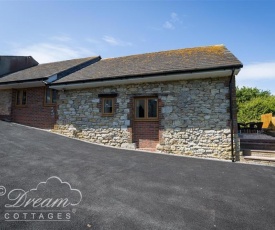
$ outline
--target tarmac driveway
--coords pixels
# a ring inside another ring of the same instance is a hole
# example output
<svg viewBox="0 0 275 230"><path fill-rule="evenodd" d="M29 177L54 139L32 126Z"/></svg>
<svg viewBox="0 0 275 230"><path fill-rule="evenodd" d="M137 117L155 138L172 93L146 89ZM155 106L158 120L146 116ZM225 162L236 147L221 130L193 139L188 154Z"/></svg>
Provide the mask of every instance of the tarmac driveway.
<svg viewBox="0 0 275 230"><path fill-rule="evenodd" d="M118 230L123 229L131 230L136 229L247 229L275 229L275 167L251 165L237 163L181 157L115 149L91 144L11 123L0 122L0 229L114 229ZM56 202L50 206L50 197L54 200L56 196L66 198L70 201L68 205L58 206Z"/></svg>

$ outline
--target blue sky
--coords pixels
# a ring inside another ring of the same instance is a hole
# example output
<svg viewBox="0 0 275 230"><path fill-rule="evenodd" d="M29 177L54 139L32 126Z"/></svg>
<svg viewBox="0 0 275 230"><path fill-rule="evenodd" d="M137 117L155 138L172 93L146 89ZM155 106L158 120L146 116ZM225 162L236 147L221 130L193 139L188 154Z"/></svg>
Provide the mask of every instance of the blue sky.
<svg viewBox="0 0 275 230"><path fill-rule="evenodd" d="M264 90L270 90L275 96L275 1L236 1L232 0L200 1L177 1L169 0L155 1L151 0L143 1L88 1L0 1L0 55L31 55L38 61L42 63L96 55L101 55L102 58L122 56L141 53L208 45L223 44L241 60L245 66L237 77L237 85L242 86L257 87Z"/></svg>

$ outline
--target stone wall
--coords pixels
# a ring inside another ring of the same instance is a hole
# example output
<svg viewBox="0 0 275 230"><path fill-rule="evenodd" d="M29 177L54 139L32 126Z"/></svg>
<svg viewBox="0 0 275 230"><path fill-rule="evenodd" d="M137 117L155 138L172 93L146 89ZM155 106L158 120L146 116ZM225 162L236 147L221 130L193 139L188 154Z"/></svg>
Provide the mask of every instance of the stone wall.
<svg viewBox="0 0 275 230"><path fill-rule="evenodd" d="M12 94L12 90L0 90L0 120L11 120L11 112Z"/></svg>
<svg viewBox="0 0 275 230"><path fill-rule="evenodd" d="M58 110L58 117L57 124L54 129L59 131L63 134L88 140L96 143L107 144L112 146L121 147L123 143L131 143L130 137L131 137L128 127L131 121L127 119L127 114L129 114L128 104L130 100L127 96L126 89L124 88L92 88L94 89L78 90L72 90L63 92L59 91ZM108 93L117 92L120 94L116 99L116 104L119 105L114 114L114 116L108 117L102 116L100 108L101 100L97 94Z"/></svg>
<svg viewBox="0 0 275 230"><path fill-rule="evenodd" d="M165 105L162 110L164 119L162 120L163 130L163 138L158 147L158 149L166 152L178 154L197 155L195 156L213 157L229 159L231 156L231 145L230 126L229 96L228 79L212 79L207 80L200 80L190 81L168 87L169 96L162 96L161 98Z"/></svg>
<svg viewBox="0 0 275 230"><path fill-rule="evenodd" d="M133 143L133 124L132 120L133 112L133 98L137 96L148 96L157 95L161 105L159 117L159 143L156 147L160 151L174 154L191 155L206 157L214 157L227 159L231 158L230 112L229 87L229 78L214 78L216 79L195 80L155 83L124 85L113 87L102 87L79 90L71 90L59 91L58 112L58 118L55 130L61 133L97 143L120 147L134 147ZM117 94L116 101L116 110L113 117L102 117L99 107L100 101L99 94L107 94L112 93Z"/></svg>

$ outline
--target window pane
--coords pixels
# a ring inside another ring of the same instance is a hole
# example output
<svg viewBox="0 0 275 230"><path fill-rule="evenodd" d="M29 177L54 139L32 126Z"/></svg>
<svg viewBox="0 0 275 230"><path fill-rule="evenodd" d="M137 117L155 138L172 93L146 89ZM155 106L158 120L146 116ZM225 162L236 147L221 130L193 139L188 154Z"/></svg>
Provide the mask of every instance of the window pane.
<svg viewBox="0 0 275 230"><path fill-rule="evenodd" d="M23 90L22 95L22 105L26 105L26 92L27 91Z"/></svg>
<svg viewBox="0 0 275 230"><path fill-rule="evenodd" d="M113 102L112 104L113 100L111 99L105 99L103 100L104 106L104 113L112 113L113 111L113 104L112 106Z"/></svg>
<svg viewBox="0 0 275 230"><path fill-rule="evenodd" d="M148 99L148 118L158 117L157 116L157 99Z"/></svg>
<svg viewBox="0 0 275 230"><path fill-rule="evenodd" d="M21 91L19 89L17 92L16 105L20 105L21 104L20 101L21 101L20 98Z"/></svg>
<svg viewBox="0 0 275 230"><path fill-rule="evenodd" d="M51 103L51 97L50 93L51 93L50 89L46 89L46 98L45 102L48 104Z"/></svg>
<svg viewBox="0 0 275 230"><path fill-rule="evenodd" d="M136 100L136 118L144 118L145 116L145 99L140 99Z"/></svg>
<svg viewBox="0 0 275 230"><path fill-rule="evenodd" d="M53 89L52 90L52 103L56 103L57 95L57 90Z"/></svg>

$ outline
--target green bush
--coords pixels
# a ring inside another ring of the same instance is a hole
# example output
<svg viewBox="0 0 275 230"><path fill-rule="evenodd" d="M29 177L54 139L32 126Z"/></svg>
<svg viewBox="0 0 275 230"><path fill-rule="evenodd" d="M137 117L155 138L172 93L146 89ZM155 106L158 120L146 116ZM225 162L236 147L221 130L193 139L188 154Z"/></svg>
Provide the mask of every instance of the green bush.
<svg viewBox="0 0 275 230"><path fill-rule="evenodd" d="M262 97L257 97L243 103L239 102L238 105L238 122L254 122L261 121L261 116L262 114L271 113L275 114L275 96L260 96Z"/></svg>
<svg viewBox="0 0 275 230"><path fill-rule="evenodd" d="M272 94L268 91L264 91L256 88L245 87L239 88L237 86L236 90L238 114L238 122L254 122L261 121L261 116L262 114L271 113L275 114L275 96L271 95Z"/></svg>

